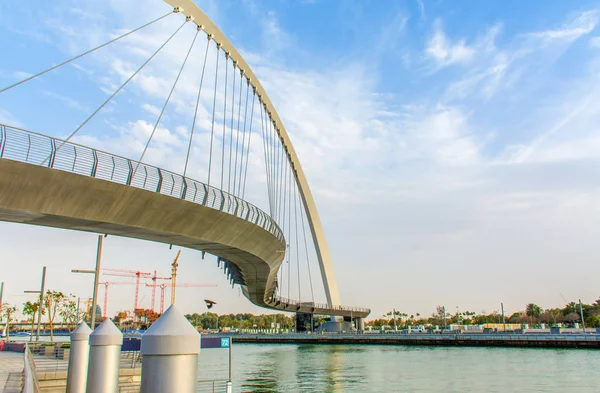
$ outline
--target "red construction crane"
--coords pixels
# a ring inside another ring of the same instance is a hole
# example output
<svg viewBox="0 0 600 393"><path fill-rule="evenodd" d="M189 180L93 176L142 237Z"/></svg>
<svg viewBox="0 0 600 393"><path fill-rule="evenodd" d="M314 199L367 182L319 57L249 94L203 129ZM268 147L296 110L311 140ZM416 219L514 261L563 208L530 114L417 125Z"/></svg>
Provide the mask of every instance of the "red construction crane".
<svg viewBox="0 0 600 393"><path fill-rule="evenodd" d="M105 268L101 270L102 274L110 276L129 277L135 277L136 279L135 285L134 310L138 309L138 305L139 291L140 280L142 277L147 278L152 278L153 274L149 272L143 272L134 270L124 269L119 269Z"/></svg>
<svg viewBox="0 0 600 393"><path fill-rule="evenodd" d="M109 285L133 285L133 283L131 282L100 282L97 284L106 286L105 287L104 298L104 303L102 311L104 319L107 315L108 296L108 293Z"/></svg>
<svg viewBox="0 0 600 393"><path fill-rule="evenodd" d="M164 305L164 290L163 285L166 287L167 284L158 284L157 281L160 280L171 280L171 277L159 277L156 275L156 271L154 271L154 275L152 278L153 285L146 284L146 286L152 287L152 292L151 309L154 313L155 309L156 289L157 287L161 288L162 293L163 293L161 296L162 300L161 305L161 310L163 309Z"/></svg>
<svg viewBox="0 0 600 393"><path fill-rule="evenodd" d="M155 287L153 288L159 287L161 291L160 312L162 315L164 311L164 307L165 289L170 286L169 285L165 283L160 284L152 283L153 284L146 283L147 288L148 287ZM182 284L177 284L177 287L217 287L217 285L215 284L194 284L180 283ZM170 278L168 279L162 278L158 278L156 279L170 280Z"/></svg>

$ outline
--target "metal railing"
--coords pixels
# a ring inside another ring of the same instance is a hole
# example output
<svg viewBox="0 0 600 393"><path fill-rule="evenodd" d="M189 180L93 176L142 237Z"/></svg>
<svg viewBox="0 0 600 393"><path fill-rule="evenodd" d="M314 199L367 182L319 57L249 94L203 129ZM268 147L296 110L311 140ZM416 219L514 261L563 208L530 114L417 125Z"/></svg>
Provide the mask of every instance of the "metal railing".
<svg viewBox="0 0 600 393"><path fill-rule="evenodd" d="M197 393L227 393L227 388L228 380L199 380L197 383Z"/></svg>
<svg viewBox="0 0 600 393"><path fill-rule="evenodd" d="M49 136L10 126L0 124L0 157L8 159L46 167L113 182L146 190L195 203L224 212L253 223L272 233L280 240L284 241L283 233L277 224L270 216L254 205L224 191L172 172L123 157L70 142L66 142Z"/></svg>
<svg viewBox="0 0 600 393"><path fill-rule="evenodd" d="M24 360L23 383L23 393L39 393L40 389L35 366L32 355L31 351L26 343L24 354Z"/></svg>
<svg viewBox="0 0 600 393"><path fill-rule="evenodd" d="M370 313L370 309L361 307L351 306L336 305L330 306L324 303L318 303L302 301L281 297L276 295L271 298L269 304L271 304L279 302L283 304L294 306L308 307L322 309L332 310L336 310L348 312L358 312L363 313L365 312Z"/></svg>

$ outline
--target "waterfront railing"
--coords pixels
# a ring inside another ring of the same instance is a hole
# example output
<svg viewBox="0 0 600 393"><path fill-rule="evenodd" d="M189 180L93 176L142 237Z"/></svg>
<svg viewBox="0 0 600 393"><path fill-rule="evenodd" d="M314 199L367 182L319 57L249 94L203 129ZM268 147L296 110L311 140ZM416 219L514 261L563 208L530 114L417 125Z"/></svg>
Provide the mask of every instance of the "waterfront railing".
<svg viewBox="0 0 600 393"><path fill-rule="evenodd" d="M258 225L283 241L284 235L277 223L266 213L254 205L236 196L214 187L167 170L136 161L120 156L56 138L15 127L0 124L0 157L86 176L134 187L206 206L235 216Z"/></svg>

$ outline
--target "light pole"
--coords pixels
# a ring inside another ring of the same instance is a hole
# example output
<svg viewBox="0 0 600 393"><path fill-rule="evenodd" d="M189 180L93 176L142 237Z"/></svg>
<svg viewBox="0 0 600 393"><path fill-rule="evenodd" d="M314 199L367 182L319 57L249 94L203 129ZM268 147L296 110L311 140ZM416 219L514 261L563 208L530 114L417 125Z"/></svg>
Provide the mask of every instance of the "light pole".
<svg viewBox="0 0 600 393"><path fill-rule="evenodd" d="M102 246L102 235L98 235L98 240L97 252L96 261L96 265L95 270L90 270L74 269L70 272L77 273L94 274L94 282L92 302L91 319L90 327L93 331L95 329L96 319L96 309L98 290L98 286L100 271L101 260Z"/></svg>
<svg viewBox="0 0 600 393"><path fill-rule="evenodd" d="M506 327L505 318L504 307L503 303L501 303L502 319L503 328L503 332L506 332Z"/></svg>
<svg viewBox="0 0 600 393"><path fill-rule="evenodd" d="M582 324L583 331L585 334L586 330L585 327L585 323L583 314L582 305L581 299L579 299L580 315L581 320Z"/></svg>
<svg viewBox="0 0 600 393"><path fill-rule="evenodd" d="M4 282L1 282L0 285L0 314L1 314L3 302L3 296Z"/></svg>
<svg viewBox="0 0 600 393"><path fill-rule="evenodd" d="M24 293L39 293L38 319L37 325L36 338L36 342L39 342L40 330L41 324L41 320L43 309L44 294L45 288L46 270L46 266L43 266L41 284L40 291L24 291Z"/></svg>

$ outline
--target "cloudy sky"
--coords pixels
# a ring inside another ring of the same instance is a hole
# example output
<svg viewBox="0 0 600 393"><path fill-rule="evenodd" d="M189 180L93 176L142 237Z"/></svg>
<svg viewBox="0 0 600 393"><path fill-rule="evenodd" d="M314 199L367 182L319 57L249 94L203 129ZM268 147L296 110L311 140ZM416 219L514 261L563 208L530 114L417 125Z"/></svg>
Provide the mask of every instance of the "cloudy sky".
<svg viewBox="0 0 600 393"><path fill-rule="evenodd" d="M217 23L257 73L287 127L310 183L327 233L343 303L371 307L375 318L393 307L407 313L431 314L438 304L454 309L492 312L504 302L509 313L523 308L528 301L549 308L579 298L588 303L598 298L600 218L599 158L600 140L600 1L460 2L438 0L364 1L197 1L198 5ZM169 6L158 0L147 0L143 8L134 0L83 1L60 0L0 4L0 89L169 12ZM173 15L145 30L52 73L0 95L0 122L60 137L68 135L183 23L182 15ZM48 286L84 297L89 296L92 278L71 276L69 269L94 266L96 235L0 223L0 274L9 301L18 304L28 299L21 291L37 287L42 264L48 266ZM189 23L140 75L75 137L78 142L137 159L196 31ZM147 162L174 170L182 167L188 130L206 42L203 36L190 56L189 67L147 154ZM260 311L227 285L212 256L202 261L198 253L184 249L179 269L187 282L216 283L218 288L186 288L178 292L183 311L205 310L199 300L209 296L219 302L217 312ZM105 243L103 265L167 273L175 252L164 245L110 236ZM200 154L209 142L211 99L208 95L200 108L193 178L203 180L207 173ZM111 287L109 313L132 306L133 286ZM258 153L250 158L256 174L254 191L263 184ZM143 306L149 307L150 291L145 289L140 297ZM266 209L257 190L252 192L253 202ZM215 59L211 48L208 69Z"/></svg>

